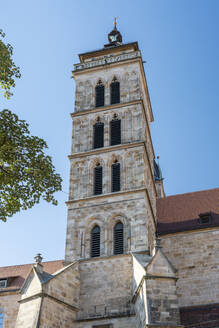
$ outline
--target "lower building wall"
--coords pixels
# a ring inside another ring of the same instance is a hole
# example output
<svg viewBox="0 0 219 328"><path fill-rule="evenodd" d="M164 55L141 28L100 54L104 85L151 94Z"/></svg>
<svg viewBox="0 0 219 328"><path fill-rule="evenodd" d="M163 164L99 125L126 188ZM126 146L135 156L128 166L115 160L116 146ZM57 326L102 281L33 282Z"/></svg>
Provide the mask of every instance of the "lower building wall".
<svg viewBox="0 0 219 328"><path fill-rule="evenodd" d="M183 307L195 305L212 304L218 303L219 297L219 272L218 268L219 258L219 230L215 229L210 230L204 229L203 230L180 233L170 234L162 237L162 241L163 251L174 266L178 271L177 292L179 299L179 306Z"/></svg>
<svg viewBox="0 0 219 328"><path fill-rule="evenodd" d="M135 316L129 316L131 317L126 317L122 318L122 317L97 320L82 322L78 323L77 328L135 328L139 327L136 324L136 320Z"/></svg>
<svg viewBox="0 0 219 328"><path fill-rule="evenodd" d="M17 319L15 327L18 328L37 327L37 324L39 316L41 303L41 297L39 297L34 299L33 299L26 302L22 302L20 305Z"/></svg>
<svg viewBox="0 0 219 328"><path fill-rule="evenodd" d="M41 311L39 328L73 328L77 325L73 323L75 319L76 315L75 311L51 299L46 297L43 300Z"/></svg>
<svg viewBox="0 0 219 328"><path fill-rule="evenodd" d="M15 326L15 324L19 308L19 305L18 301L20 300L20 294L9 294L5 295L0 295L0 308L3 309L4 315L4 328L11 328Z"/></svg>
<svg viewBox="0 0 219 328"><path fill-rule="evenodd" d="M122 316L127 315L133 311L133 308L131 304L132 290L132 278L133 274L132 265L132 255L118 255L106 258L99 258L82 261L79 266L80 276L80 306L79 304L80 311L77 316L78 319L88 319L97 317L112 316L118 315Z"/></svg>
<svg viewBox="0 0 219 328"><path fill-rule="evenodd" d="M211 304L213 305L204 306L200 306L181 308L180 311L180 315L182 324L189 327L196 328L194 327L201 328L219 327L219 304Z"/></svg>

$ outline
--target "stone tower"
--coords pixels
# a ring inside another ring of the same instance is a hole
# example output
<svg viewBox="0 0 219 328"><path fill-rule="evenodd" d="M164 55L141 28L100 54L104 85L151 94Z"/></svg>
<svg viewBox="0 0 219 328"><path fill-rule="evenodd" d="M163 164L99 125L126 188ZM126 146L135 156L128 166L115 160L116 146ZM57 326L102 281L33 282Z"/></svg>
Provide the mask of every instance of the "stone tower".
<svg viewBox="0 0 219 328"><path fill-rule="evenodd" d="M150 251L152 247L155 227L155 216L156 188L154 178L154 152L150 132L150 123L153 118L141 54L137 42L122 45L120 34L115 27L109 35L109 43L103 49L79 55L80 64L76 64L73 73L76 85L75 106L75 112L71 114L73 122L72 149L69 157L71 170L70 177L70 189L68 205L68 219L66 253L66 262L91 257L91 230L98 225L100 233L100 257L110 256L114 254L114 234L113 230L116 223L121 222L123 230L123 253ZM100 190L95 190L95 178L97 186Z"/></svg>
<svg viewBox="0 0 219 328"><path fill-rule="evenodd" d="M114 22L114 30L108 35L109 43L99 50L80 54L80 63L75 65L73 76L76 84L75 111L71 115L73 123L72 144L70 158L70 185L69 198L67 202L68 212L65 263L77 262L79 273L79 310L75 320L77 328L105 327L124 328L166 326L178 327L179 317L175 284L175 271L163 254L159 246L154 247L156 224L156 203L157 191L154 175L154 152L150 132L150 127L153 117L141 53L136 42L123 44L121 35ZM170 302L166 297L170 295Z"/></svg>

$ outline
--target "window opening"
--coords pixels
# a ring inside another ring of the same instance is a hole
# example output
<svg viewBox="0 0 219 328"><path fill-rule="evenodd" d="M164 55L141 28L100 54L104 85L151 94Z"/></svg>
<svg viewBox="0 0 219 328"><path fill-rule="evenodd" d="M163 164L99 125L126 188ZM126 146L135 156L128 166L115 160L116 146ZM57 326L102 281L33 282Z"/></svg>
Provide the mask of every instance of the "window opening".
<svg viewBox="0 0 219 328"><path fill-rule="evenodd" d="M7 279L0 279L0 288L6 288L7 286Z"/></svg>
<svg viewBox="0 0 219 328"><path fill-rule="evenodd" d="M115 104L120 103L120 83L116 80L118 79L114 78L110 86L110 90L111 104Z"/></svg>
<svg viewBox="0 0 219 328"><path fill-rule="evenodd" d="M110 123L110 142L111 146L119 144L121 144L121 120L114 116L114 118Z"/></svg>
<svg viewBox="0 0 219 328"><path fill-rule="evenodd" d="M124 245L123 247L124 240L123 242L124 237L124 233L123 224L120 222L118 222L114 227L114 255L121 254L123 254L124 250Z"/></svg>
<svg viewBox="0 0 219 328"><path fill-rule="evenodd" d="M92 229L91 234L91 257L96 257L100 256L100 227L97 225Z"/></svg>
<svg viewBox="0 0 219 328"><path fill-rule="evenodd" d="M103 147L104 145L104 123L103 123L98 120L100 120L99 117L97 122L93 127L93 145L94 149Z"/></svg>
<svg viewBox="0 0 219 328"><path fill-rule="evenodd" d="M115 192L120 191L120 163L116 160L112 165L112 192Z"/></svg>
<svg viewBox="0 0 219 328"><path fill-rule="evenodd" d="M104 100L105 88L101 80L99 80L99 81L95 88L95 106L98 107L104 106Z"/></svg>
<svg viewBox="0 0 219 328"><path fill-rule="evenodd" d="M102 194L102 166L98 163L96 167L94 169L94 193L95 195Z"/></svg>

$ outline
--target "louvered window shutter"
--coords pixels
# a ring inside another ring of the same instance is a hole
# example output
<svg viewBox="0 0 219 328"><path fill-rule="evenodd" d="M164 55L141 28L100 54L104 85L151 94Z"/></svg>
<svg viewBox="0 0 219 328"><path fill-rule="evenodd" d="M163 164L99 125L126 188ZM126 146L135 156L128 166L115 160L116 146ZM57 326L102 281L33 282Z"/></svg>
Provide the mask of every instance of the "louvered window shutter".
<svg viewBox="0 0 219 328"><path fill-rule="evenodd" d="M94 148L100 148L104 146L104 123L100 122L98 122L94 125L93 130L94 130L93 133L93 144Z"/></svg>
<svg viewBox="0 0 219 328"><path fill-rule="evenodd" d="M94 193L95 195L102 194L102 166L96 166L94 170Z"/></svg>
<svg viewBox="0 0 219 328"><path fill-rule="evenodd" d="M120 191L120 163L117 162L112 165L112 192L115 192Z"/></svg>
<svg viewBox="0 0 219 328"><path fill-rule="evenodd" d="M90 254L91 252L91 257L96 257L100 256L100 227L98 226L96 226L92 229L91 234L91 249Z"/></svg>
<svg viewBox="0 0 219 328"><path fill-rule="evenodd" d="M119 254L123 254L124 250L124 245L123 247L124 241L124 233L123 224L120 222L119 222L115 225L114 230L114 253L115 255Z"/></svg>
<svg viewBox="0 0 219 328"><path fill-rule="evenodd" d="M111 145L114 145L121 144L121 120L115 119L110 122L110 139Z"/></svg>
<svg viewBox="0 0 219 328"><path fill-rule="evenodd" d="M115 104L120 103L120 83L116 81L117 82L112 82L110 86L111 96L111 104Z"/></svg>
<svg viewBox="0 0 219 328"><path fill-rule="evenodd" d="M95 94L96 104L95 102L96 107L99 107L104 106L104 89L105 89L104 85L97 85L95 89Z"/></svg>

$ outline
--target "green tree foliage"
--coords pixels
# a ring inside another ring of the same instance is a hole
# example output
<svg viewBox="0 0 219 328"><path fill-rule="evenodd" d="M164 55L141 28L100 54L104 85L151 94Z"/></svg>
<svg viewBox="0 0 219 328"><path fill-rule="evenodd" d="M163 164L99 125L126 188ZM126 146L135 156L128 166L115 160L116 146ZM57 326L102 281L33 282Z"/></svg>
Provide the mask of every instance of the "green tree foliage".
<svg viewBox="0 0 219 328"><path fill-rule="evenodd" d="M61 190L61 184L62 180L59 174L56 173L50 156L46 155L45 152L47 145L43 139L35 136L31 136L27 124L24 120L20 120L17 115L6 109L0 112L0 220L6 221L8 217L10 217L17 212L30 208L43 199L56 205L57 201L54 197L54 193ZM6 44L0 39L0 86L4 91L4 96L9 99L12 94L10 88L15 86L15 78L20 78L20 72L18 67L16 67L12 59L13 49L10 44ZM4 37L3 33L0 29L0 37Z"/></svg>
<svg viewBox="0 0 219 328"><path fill-rule="evenodd" d="M11 91L10 91L12 87L15 87L15 78L20 78L20 72L19 67L16 67L16 66L12 59L13 51L13 47L9 44L5 44L3 41L3 37L4 39L5 35L1 29L0 31L0 86L4 91L4 96L9 99L12 94Z"/></svg>
<svg viewBox="0 0 219 328"><path fill-rule="evenodd" d="M0 217L3 221L22 209L31 208L35 203L39 203L41 198L56 205L58 203L53 196L54 192L61 190L61 177L56 173L50 156L45 155L44 151L47 146L44 140L35 136L31 136L28 129L28 125L24 120L19 120L17 115L8 110L4 110L0 112L0 196Z"/></svg>

